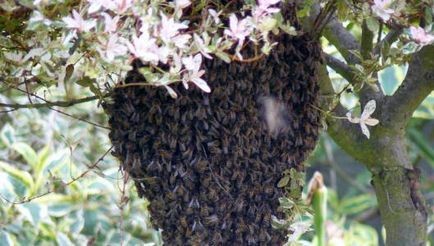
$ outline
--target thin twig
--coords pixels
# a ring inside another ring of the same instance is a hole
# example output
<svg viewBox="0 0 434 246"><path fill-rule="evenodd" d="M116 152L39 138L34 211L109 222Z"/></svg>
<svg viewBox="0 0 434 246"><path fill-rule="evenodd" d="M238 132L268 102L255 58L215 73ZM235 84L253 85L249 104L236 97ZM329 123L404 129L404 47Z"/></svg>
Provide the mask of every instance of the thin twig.
<svg viewBox="0 0 434 246"><path fill-rule="evenodd" d="M120 211L120 236L121 234L120 245L122 246L124 242L124 209L127 204L128 204L129 200L128 196L126 194L126 187L129 179L129 175L126 171L123 175L122 183L122 187L118 187L121 193L120 201L118 206ZM121 172L122 172L121 168L120 171Z"/></svg>
<svg viewBox="0 0 434 246"><path fill-rule="evenodd" d="M0 103L0 107L6 107L15 109L28 108L44 108L56 106L61 107L69 107L74 105L92 101L99 99L101 97L95 96L91 96L83 98L78 99L74 99L66 101L53 101L53 102L45 100L34 94L26 91L22 91L24 92L29 96L33 96L45 101L45 103L36 103L22 104L14 103L10 104L4 103ZM108 94L101 96L104 98L109 96Z"/></svg>
<svg viewBox="0 0 434 246"><path fill-rule="evenodd" d="M69 117L80 121L85 122L94 126L101 128L110 130L110 128L90 121L85 119L80 118L67 113L57 109L53 108L53 106L57 106L59 105L54 105L52 106L44 106L51 110L55 111L59 113ZM49 104L50 102L44 98L36 94L32 93L29 94L45 102L45 104ZM28 93L26 91L21 89L17 87L13 87L13 89L15 89L24 93ZM103 98L110 96L110 93L106 93L108 94L103 95L102 99Z"/></svg>
<svg viewBox="0 0 434 246"><path fill-rule="evenodd" d="M93 169L103 160L108 153L112 150L113 146L111 146L104 154L85 171L80 174L80 175L72 179L68 182L66 183L62 183L61 187L64 188L68 186L87 175ZM36 199L40 198L57 191L60 188L53 188L41 194L28 198L26 198L20 201L11 201L6 198L2 195L0 193L0 198L7 202L8 203L16 205L17 204L22 204L27 203Z"/></svg>
<svg viewBox="0 0 434 246"><path fill-rule="evenodd" d="M325 54L325 59L328 66L329 66L339 74L351 84L353 84L353 85L357 83L356 79L356 75L350 67L344 62L343 62L336 58L328 54Z"/></svg>

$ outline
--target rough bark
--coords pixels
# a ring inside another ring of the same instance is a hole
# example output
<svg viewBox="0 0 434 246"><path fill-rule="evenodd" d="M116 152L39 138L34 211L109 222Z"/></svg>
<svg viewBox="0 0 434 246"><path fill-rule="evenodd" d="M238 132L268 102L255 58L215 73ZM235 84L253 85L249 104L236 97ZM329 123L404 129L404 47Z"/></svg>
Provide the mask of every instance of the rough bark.
<svg viewBox="0 0 434 246"><path fill-rule="evenodd" d="M417 190L418 182L418 175L416 170L407 169L402 167L406 163L388 163L388 159L380 165L385 166L391 166L391 168L381 168L373 173L373 177L372 184L376 193L382 221L387 233L386 240L387 245L399 246L418 245L425 245L427 238L426 232L427 230L427 214L423 200ZM390 148L396 148L393 144ZM397 141L403 141L402 139ZM401 143L396 144L401 145Z"/></svg>

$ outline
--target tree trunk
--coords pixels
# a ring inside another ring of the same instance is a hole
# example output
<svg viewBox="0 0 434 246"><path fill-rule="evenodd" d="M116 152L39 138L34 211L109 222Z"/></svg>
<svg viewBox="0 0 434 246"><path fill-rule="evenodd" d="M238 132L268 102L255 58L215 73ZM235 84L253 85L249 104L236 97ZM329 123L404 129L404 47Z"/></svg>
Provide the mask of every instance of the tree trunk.
<svg viewBox="0 0 434 246"><path fill-rule="evenodd" d="M417 169L408 169L403 167L408 163L388 163L382 163L383 168L373 173L373 178L372 183L376 193L382 221L387 233L386 238L386 245L395 246L425 245L427 238L427 212L425 208L423 199L417 190L419 177Z"/></svg>

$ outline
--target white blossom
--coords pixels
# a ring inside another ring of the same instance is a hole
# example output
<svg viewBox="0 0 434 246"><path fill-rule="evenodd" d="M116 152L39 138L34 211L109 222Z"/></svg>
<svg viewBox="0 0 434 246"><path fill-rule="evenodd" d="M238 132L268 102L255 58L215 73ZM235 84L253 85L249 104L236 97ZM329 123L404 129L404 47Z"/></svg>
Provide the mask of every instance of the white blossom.
<svg viewBox="0 0 434 246"><path fill-rule="evenodd" d="M362 132L369 140L370 136L370 133L368 128L367 125L371 126L375 126L379 123L378 119L373 118L369 117L372 115L376 108L376 103L374 100L370 100L365 106L360 118L356 117L352 117L351 113L349 112L346 114L347 118L351 123L360 124L361 130L362 128Z"/></svg>
<svg viewBox="0 0 434 246"><path fill-rule="evenodd" d="M171 87L167 85L163 85L171 97L175 99L177 98L177 94L176 93Z"/></svg>
<svg viewBox="0 0 434 246"><path fill-rule="evenodd" d="M159 31L159 36L162 40L166 42L170 41L172 37L174 37L179 34L179 30L182 29L188 28L188 26L184 24L175 22L174 18L169 18L163 14L161 14L161 27Z"/></svg>
<svg viewBox="0 0 434 246"><path fill-rule="evenodd" d="M128 41L126 43L130 51L136 58L140 58L142 61L146 62L150 62L154 64L157 64L159 60L159 56L156 52L158 51L158 47L155 42L157 41L155 39L150 37L148 33L144 33L138 37L134 34L132 38L132 43Z"/></svg>
<svg viewBox="0 0 434 246"><path fill-rule="evenodd" d="M276 4L280 2L282 0L258 0L258 5L252 10L253 14L252 14L254 19L259 22L261 19L271 14L279 12L280 10L279 8L271 7L269 6Z"/></svg>
<svg viewBox="0 0 434 246"><path fill-rule="evenodd" d="M183 35L178 35L172 38L172 42L176 45L175 46L181 49L185 49L189 43L190 39L191 39L191 35L187 34L181 34Z"/></svg>
<svg viewBox="0 0 434 246"><path fill-rule="evenodd" d="M99 52L104 58L107 62L109 62L113 61L116 56L124 55L127 54L128 48L119 42L120 38L116 35L111 35L106 43L103 47L101 50L101 48L97 48Z"/></svg>
<svg viewBox="0 0 434 246"><path fill-rule="evenodd" d="M115 3L111 0L88 0L88 1L90 4L88 11L89 15L98 11L102 8L107 9L113 9L116 7Z"/></svg>
<svg viewBox="0 0 434 246"><path fill-rule="evenodd" d="M67 24L68 29L69 28L70 28L78 30L80 32L86 32L88 31L96 26L96 21L94 20L84 20L79 13L75 10L73 10L72 15L72 17L68 16L61 19Z"/></svg>
<svg viewBox="0 0 434 246"><path fill-rule="evenodd" d="M215 24L217 24L221 23L221 21L219 17L219 15L222 13L220 12L217 13L214 9L209 9L208 11L210 15L211 15L214 20Z"/></svg>
<svg viewBox="0 0 434 246"><path fill-rule="evenodd" d="M188 82L192 82L197 86L203 91L209 93L211 90L206 81L200 78L205 72L204 70L200 70L200 68L202 61L202 54L198 54L193 57L191 56L182 58L182 62L187 70L187 73L184 74L183 79L182 81L185 88L188 89Z"/></svg>
<svg viewBox="0 0 434 246"><path fill-rule="evenodd" d="M113 18L108 14L104 12L102 14L104 18L104 31L107 32L115 32L117 29L117 24L120 18L119 16L116 16Z"/></svg>
<svg viewBox="0 0 434 246"><path fill-rule="evenodd" d="M171 51L167 46L160 46L155 52L155 53L158 57L159 61L162 63L167 64L169 55L170 55Z"/></svg>
<svg viewBox="0 0 434 246"><path fill-rule="evenodd" d="M209 59L212 59L212 57L208 54L212 52L211 51L207 46L204 41L199 35L195 34L194 35L194 40L195 44L199 50L200 53L205 57Z"/></svg>
<svg viewBox="0 0 434 246"><path fill-rule="evenodd" d="M175 3L176 9L183 9L189 6L190 4L191 6L191 4L190 0L175 0Z"/></svg>
<svg viewBox="0 0 434 246"><path fill-rule="evenodd" d="M110 9L116 12L121 13L121 14L127 11L133 4L133 1L135 0L113 0L114 3L116 7L114 9Z"/></svg>
<svg viewBox="0 0 434 246"><path fill-rule="evenodd" d="M250 33L250 31L247 24L247 19L242 19L244 20L239 21L235 14L232 14L229 18L229 29L224 30L224 34L225 34L232 38L238 41L241 47L245 39Z"/></svg>

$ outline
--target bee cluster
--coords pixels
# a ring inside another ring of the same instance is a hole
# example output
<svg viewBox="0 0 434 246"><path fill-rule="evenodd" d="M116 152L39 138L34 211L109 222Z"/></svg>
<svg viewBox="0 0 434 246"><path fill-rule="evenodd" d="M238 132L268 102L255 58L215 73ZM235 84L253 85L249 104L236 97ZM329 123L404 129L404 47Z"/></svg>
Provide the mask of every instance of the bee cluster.
<svg viewBox="0 0 434 246"><path fill-rule="evenodd" d="M303 162L316 145L321 114L315 107L318 103L317 66L321 58L320 45L306 34L299 36L282 35L276 39L279 43L270 55L254 62L227 64L217 59L206 61L206 79L213 91L208 94L193 88L186 90L179 84L172 87L178 95L178 99L172 99L164 88L148 87L131 87L114 89L113 102L105 105L111 127L110 137L115 148L113 154L122 162L122 167L133 178L139 195L151 201L149 208L154 226L162 229L163 241L168 245L280 245L284 243L287 232L274 229L271 225L271 215L282 218L283 214L278 211L278 198L287 195L285 189L276 187L284 171L291 168L303 171ZM279 134L271 134L261 111L261 99L265 96L284 104L286 124ZM127 77L127 83L137 80L137 72Z"/></svg>

